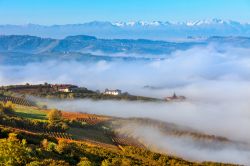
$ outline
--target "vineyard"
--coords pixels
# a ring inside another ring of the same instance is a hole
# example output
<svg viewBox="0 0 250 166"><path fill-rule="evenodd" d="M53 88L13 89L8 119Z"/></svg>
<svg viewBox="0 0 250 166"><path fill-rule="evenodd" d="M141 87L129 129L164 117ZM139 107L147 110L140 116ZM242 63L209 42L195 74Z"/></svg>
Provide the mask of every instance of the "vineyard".
<svg viewBox="0 0 250 166"><path fill-rule="evenodd" d="M183 136L189 136L193 138L194 139L201 140L216 141L223 142L227 142L231 141L227 139L228 138L218 136L210 135L202 134L194 132L180 131L173 131L175 130L169 132L168 130L168 134L172 134L172 135L180 137Z"/></svg>
<svg viewBox="0 0 250 166"><path fill-rule="evenodd" d="M58 138L62 139L73 140L72 135L65 132L56 132L49 130L44 129L46 128L42 128L38 129L37 127L25 127L21 125L19 126L10 126L9 124L1 123L1 125L9 127L13 127L15 129L20 131L24 131L32 133L43 134L47 135L52 138Z"/></svg>
<svg viewBox="0 0 250 166"><path fill-rule="evenodd" d="M160 121L155 120L151 119L139 118L131 118L124 120L119 120L121 121L117 123L120 125L131 123L136 123L141 125L141 126L145 125L149 125L155 128L159 128L158 129L165 134L170 135L177 137L190 137L193 139L199 140L202 141L206 141L213 142L211 141L217 142L215 141L222 142L231 142L227 138L219 136L211 135L203 133L198 132L194 130L188 129L190 128L179 127L174 124Z"/></svg>
<svg viewBox="0 0 250 166"><path fill-rule="evenodd" d="M92 145L109 148L117 148L121 146L133 146L141 148L145 148L142 144L135 140L131 138L126 137L122 135L118 135L112 136L105 131L101 128L98 128L99 124L103 122L106 122L112 119L111 117L102 116L93 114L82 113L62 112L62 116L64 119L73 120L85 123L90 126L87 128L75 127L71 127L68 131L64 131L57 127L48 127L48 124L46 116L47 114L46 110L41 110L35 107L32 103L25 99L16 97L6 96L0 96L0 101L5 102L10 101L17 105L15 109L15 117L4 118L4 117L0 119L0 124L11 127L21 131L28 131L34 133L40 134L50 138L63 139L71 141L78 141L87 143Z"/></svg>
<svg viewBox="0 0 250 166"><path fill-rule="evenodd" d="M91 145L99 146L100 147L111 148L115 149L113 148L117 149L117 146L110 144L104 143L97 141L96 141L89 139L83 139L79 142L84 142Z"/></svg>
<svg viewBox="0 0 250 166"><path fill-rule="evenodd" d="M103 122L95 117L90 117L88 118L77 118L76 120L78 121L87 123L89 125L95 125L101 122Z"/></svg>
<svg viewBox="0 0 250 166"><path fill-rule="evenodd" d="M126 136L118 134L114 136L112 136L112 140L115 144L119 146L119 145L124 146L132 146L140 148L145 148L145 146L138 141L132 138L130 138Z"/></svg>
<svg viewBox="0 0 250 166"><path fill-rule="evenodd" d="M51 137L58 138L62 139L73 140L72 135L64 132L44 132Z"/></svg>
<svg viewBox="0 0 250 166"><path fill-rule="evenodd" d="M48 128L47 124L42 122L36 121L35 122L23 119L13 118L7 118L0 116L0 125L11 127L23 130L25 130L37 133L63 133L66 131L61 131L63 130L59 127L54 127Z"/></svg>
<svg viewBox="0 0 250 166"><path fill-rule="evenodd" d="M5 102L10 101L15 104L26 106L33 106L35 105L31 102L25 99L16 97L8 96L0 96L0 102Z"/></svg>
<svg viewBox="0 0 250 166"><path fill-rule="evenodd" d="M63 112L62 115L65 119L75 120L80 122L84 122L88 124L89 125L95 125L108 120L111 118L96 115L83 113L77 113Z"/></svg>
<svg viewBox="0 0 250 166"><path fill-rule="evenodd" d="M4 90L13 92L21 94L33 94L42 93L55 92L55 89L50 85L45 85L39 84L41 85L21 85L7 86L3 88Z"/></svg>

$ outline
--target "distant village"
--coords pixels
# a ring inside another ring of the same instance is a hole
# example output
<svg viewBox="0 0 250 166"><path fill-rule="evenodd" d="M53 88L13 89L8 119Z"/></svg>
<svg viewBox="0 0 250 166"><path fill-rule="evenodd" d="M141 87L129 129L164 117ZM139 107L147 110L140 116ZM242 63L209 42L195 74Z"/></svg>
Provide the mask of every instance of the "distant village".
<svg viewBox="0 0 250 166"><path fill-rule="evenodd" d="M73 85L67 84L64 84L60 85L51 85L55 87L56 87L59 92L74 92L80 90L78 89L82 89L80 87ZM102 93L106 95L111 95L116 96L124 94L128 95L128 93L127 92L123 93L122 92L121 90L117 89L113 90L109 89L105 89L104 93L103 91Z"/></svg>
<svg viewBox="0 0 250 166"><path fill-rule="evenodd" d="M29 94L36 93L57 93L55 92L70 93L84 92L88 91L93 92L84 87L79 87L75 85L69 84L53 84L43 83L45 84L32 85L28 83L24 84L26 85L18 85L4 86L0 87L0 90L5 90L13 92ZM98 89L95 93L106 95L114 96L129 95L131 95L127 92L122 92L122 90L118 89L106 89L102 92L101 93ZM184 96L177 96L176 93L174 93L172 94L174 95L163 98L163 101L168 101L166 102L175 101L182 101L186 100L186 97Z"/></svg>

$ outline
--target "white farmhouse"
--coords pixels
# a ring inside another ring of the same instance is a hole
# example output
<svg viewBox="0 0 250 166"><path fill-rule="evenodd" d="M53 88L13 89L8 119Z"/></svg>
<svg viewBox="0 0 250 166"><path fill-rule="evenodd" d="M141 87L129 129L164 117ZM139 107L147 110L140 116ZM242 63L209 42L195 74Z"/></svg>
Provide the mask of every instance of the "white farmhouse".
<svg viewBox="0 0 250 166"><path fill-rule="evenodd" d="M109 95L113 95L118 96L116 95L121 95L122 91L118 89L114 90L105 89L105 90L104 94Z"/></svg>
<svg viewBox="0 0 250 166"><path fill-rule="evenodd" d="M72 92L77 89L78 89L78 87L74 85L66 84L63 84L59 85L54 85L53 87L59 92L66 92L67 93Z"/></svg>

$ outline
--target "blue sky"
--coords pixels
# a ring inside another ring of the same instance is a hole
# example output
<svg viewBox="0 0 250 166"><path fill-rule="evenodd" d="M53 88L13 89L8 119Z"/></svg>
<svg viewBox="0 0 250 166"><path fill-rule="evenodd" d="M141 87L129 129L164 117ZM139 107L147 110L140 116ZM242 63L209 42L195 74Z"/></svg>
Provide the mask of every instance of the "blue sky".
<svg viewBox="0 0 250 166"><path fill-rule="evenodd" d="M214 18L227 19L245 22L250 22L250 0L0 0L0 24L25 24L29 23L50 25L53 24L82 23L96 20L101 21L133 21L142 20L151 21L155 20L166 21L189 21L203 19L210 19Z"/></svg>

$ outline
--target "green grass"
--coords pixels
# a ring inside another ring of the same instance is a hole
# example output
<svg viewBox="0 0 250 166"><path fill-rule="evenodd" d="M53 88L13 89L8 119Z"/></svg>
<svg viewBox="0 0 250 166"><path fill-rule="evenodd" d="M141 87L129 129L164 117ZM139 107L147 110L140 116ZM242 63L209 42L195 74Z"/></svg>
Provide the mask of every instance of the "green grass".
<svg viewBox="0 0 250 166"><path fill-rule="evenodd" d="M33 107L29 107L16 105L15 108L15 114L20 117L36 120L46 121L47 119L47 114L46 112Z"/></svg>

